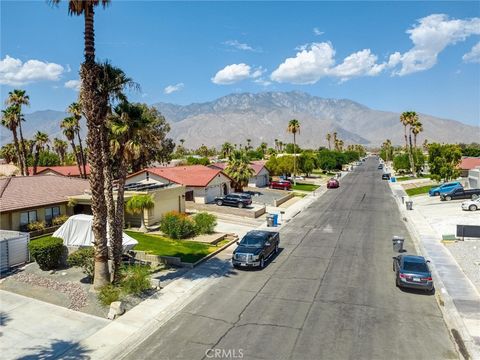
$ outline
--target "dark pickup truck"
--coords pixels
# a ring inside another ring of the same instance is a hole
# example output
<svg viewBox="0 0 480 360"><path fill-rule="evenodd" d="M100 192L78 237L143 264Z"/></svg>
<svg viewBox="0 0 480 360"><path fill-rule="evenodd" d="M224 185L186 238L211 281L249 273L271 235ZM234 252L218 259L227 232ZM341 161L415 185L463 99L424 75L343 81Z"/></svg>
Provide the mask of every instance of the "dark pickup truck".
<svg viewBox="0 0 480 360"><path fill-rule="evenodd" d="M480 189L468 189L468 190L461 188L457 188L447 193L445 193L440 195L440 199L443 201L449 201L455 199L473 199L480 195Z"/></svg>

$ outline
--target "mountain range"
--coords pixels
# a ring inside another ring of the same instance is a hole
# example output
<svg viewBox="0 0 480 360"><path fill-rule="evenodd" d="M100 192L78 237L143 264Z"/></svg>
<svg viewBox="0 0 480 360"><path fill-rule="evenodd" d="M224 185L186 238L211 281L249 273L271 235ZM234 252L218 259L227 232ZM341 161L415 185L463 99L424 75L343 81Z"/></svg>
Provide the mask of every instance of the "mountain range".
<svg viewBox="0 0 480 360"><path fill-rule="evenodd" d="M347 144L355 143L370 146L379 145L388 138L395 144L403 144L403 127L399 120L400 113L375 110L348 99L327 99L310 95L303 92L265 92L254 94L250 93L230 94L210 102L179 105L168 103L157 103L153 104L165 117L171 125L170 136L177 142L181 139L185 140L184 146L188 148L196 148L203 144L210 146L219 146L226 141L236 144L247 144L246 139L251 139L252 146L257 146L264 141L273 146L275 138L285 143L292 141L292 136L286 130L289 120L294 118L299 120L301 126L297 141L300 146L314 148L327 145L326 134L335 132ZM454 120L443 119L425 114L419 114L424 130L419 136L417 142L421 144L425 138L430 142L467 143L478 141L480 137L480 127L468 125ZM61 135L59 123L67 115L61 111L45 110L25 115L24 136L31 137L38 130L48 133L52 137ZM10 141L10 133L3 128L0 138L0 142Z"/></svg>

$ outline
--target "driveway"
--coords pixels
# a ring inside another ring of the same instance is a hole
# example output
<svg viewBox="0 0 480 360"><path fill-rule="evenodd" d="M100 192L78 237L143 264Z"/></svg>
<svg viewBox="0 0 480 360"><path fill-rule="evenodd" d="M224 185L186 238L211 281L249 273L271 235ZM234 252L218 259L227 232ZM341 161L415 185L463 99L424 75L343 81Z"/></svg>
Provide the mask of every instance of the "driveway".
<svg viewBox="0 0 480 360"><path fill-rule="evenodd" d="M272 190L268 188L247 188L243 190L245 193L249 193L252 197L253 204L254 203L269 206L273 206L275 200L278 200L290 193L289 191L277 190Z"/></svg>
<svg viewBox="0 0 480 360"><path fill-rule="evenodd" d="M80 359L88 357L87 351L80 348L78 342L96 332L108 324L108 320L68 309L9 292L0 290L0 353L2 359L52 359L60 356L69 349L77 348Z"/></svg>

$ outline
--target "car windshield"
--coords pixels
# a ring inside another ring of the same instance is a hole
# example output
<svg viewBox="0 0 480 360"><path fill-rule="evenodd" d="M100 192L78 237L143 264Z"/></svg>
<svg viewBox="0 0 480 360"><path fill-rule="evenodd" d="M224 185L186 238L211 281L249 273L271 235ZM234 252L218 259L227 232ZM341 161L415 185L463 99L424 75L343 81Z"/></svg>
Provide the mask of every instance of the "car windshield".
<svg viewBox="0 0 480 360"><path fill-rule="evenodd" d="M247 235L241 240L240 245L241 245L249 247L256 247L258 248L263 246L263 241L265 240L261 237L255 236L249 236Z"/></svg>
<svg viewBox="0 0 480 360"><path fill-rule="evenodd" d="M417 272L428 273L429 271L427 266L425 263L411 262L404 262L403 269L406 271Z"/></svg>

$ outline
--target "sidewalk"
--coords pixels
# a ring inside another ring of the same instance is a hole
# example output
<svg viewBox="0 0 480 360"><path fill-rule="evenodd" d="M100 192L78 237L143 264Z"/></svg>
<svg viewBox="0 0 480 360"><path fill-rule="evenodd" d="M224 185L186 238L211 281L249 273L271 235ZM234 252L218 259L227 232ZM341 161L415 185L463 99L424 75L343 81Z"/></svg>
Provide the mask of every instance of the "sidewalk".
<svg viewBox="0 0 480 360"><path fill-rule="evenodd" d="M437 293L441 293L437 297L446 322L449 328L457 330L463 340L468 351L473 359L480 359L480 295L448 250L441 242L441 238L429 224L420 212L415 209L415 201L413 201L413 210L407 212L400 198L407 195L399 183L389 183L394 194L402 215L406 221L412 236L416 241L421 253L431 261L431 266L435 279Z"/></svg>

